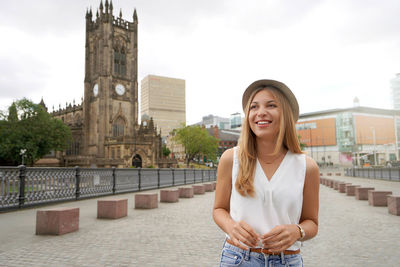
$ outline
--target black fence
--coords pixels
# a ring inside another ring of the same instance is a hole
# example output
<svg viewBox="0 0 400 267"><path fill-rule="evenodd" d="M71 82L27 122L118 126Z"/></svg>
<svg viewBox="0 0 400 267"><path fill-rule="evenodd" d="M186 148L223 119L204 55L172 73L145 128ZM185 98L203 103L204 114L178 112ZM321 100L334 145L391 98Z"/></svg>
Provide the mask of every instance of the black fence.
<svg viewBox="0 0 400 267"><path fill-rule="evenodd" d="M143 168L134 169L100 168L41 168L20 166L18 167L0 167L0 210L14 209L55 202L63 201L76 200L93 197L146 190L181 185L212 181L216 180L216 169L165 169Z"/></svg>
<svg viewBox="0 0 400 267"><path fill-rule="evenodd" d="M400 181L400 168L348 168L346 169L345 170L345 175L349 176L358 177L362 177L369 178L386 180L395 181Z"/></svg>

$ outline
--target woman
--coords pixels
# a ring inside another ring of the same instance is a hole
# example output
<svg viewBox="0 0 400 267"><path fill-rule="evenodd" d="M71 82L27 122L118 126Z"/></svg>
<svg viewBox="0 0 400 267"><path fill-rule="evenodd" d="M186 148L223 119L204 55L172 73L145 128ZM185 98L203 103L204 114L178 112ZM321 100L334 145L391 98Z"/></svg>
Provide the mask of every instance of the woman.
<svg viewBox="0 0 400 267"><path fill-rule="evenodd" d="M260 80L251 84L245 91L242 98L242 104L245 115L238 147L225 151L221 157L218 168L217 183L213 213L214 222L225 232L227 237L223 248L220 266L302 266L302 259L300 253L301 242L312 238L317 234L318 226L319 171L315 162L301 152L295 126L299 113L299 108L296 98L287 86L280 82L272 80Z"/></svg>

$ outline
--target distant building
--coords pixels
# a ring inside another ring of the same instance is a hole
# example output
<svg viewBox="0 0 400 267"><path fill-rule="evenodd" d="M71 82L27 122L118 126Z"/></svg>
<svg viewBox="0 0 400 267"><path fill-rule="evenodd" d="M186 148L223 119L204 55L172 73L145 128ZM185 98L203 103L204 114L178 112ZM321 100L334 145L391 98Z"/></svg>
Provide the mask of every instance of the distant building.
<svg viewBox="0 0 400 267"><path fill-rule="evenodd" d="M211 115L204 116L202 117L202 121L198 123L195 124L198 125L203 125L207 128L213 127L214 126L218 126L218 128L223 129L230 129L230 120L229 118L225 118L213 115L209 114Z"/></svg>
<svg viewBox="0 0 400 267"><path fill-rule="evenodd" d="M392 92L393 108L397 110L400 110L400 73L397 73L395 78L394 78L390 81Z"/></svg>
<svg viewBox="0 0 400 267"><path fill-rule="evenodd" d="M171 132L166 138L165 144L166 142L166 146L170 151L170 153L169 158L174 159L179 163L182 165L185 163L186 154L185 153L185 147L181 144L177 143L174 139L175 135L174 132Z"/></svg>
<svg viewBox="0 0 400 267"><path fill-rule="evenodd" d="M232 113L230 117L230 121L231 129L237 129L241 128L242 124L242 119L243 121L241 114L239 113Z"/></svg>
<svg viewBox="0 0 400 267"><path fill-rule="evenodd" d="M335 109L301 114L296 126L302 143L306 145L306 151L319 165L330 165L334 164L347 165L384 165L389 161L399 159L400 128L396 126L396 121L400 120L400 110L379 109L359 106L342 109Z"/></svg>
<svg viewBox="0 0 400 267"><path fill-rule="evenodd" d="M141 82L141 116L146 115L153 118L155 126L159 129L161 129L161 136L165 139L172 130L181 127L186 121L185 92L185 80L158 76L154 75L147 75Z"/></svg>
<svg viewBox="0 0 400 267"><path fill-rule="evenodd" d="M207 128L208 133L218 139L219 139L218 150L218 158L221 156L224 151L230 148L237 146L237 143L240 136L240 131L235 130L219 129L218 126L213 126L209 128Z"/></svg>

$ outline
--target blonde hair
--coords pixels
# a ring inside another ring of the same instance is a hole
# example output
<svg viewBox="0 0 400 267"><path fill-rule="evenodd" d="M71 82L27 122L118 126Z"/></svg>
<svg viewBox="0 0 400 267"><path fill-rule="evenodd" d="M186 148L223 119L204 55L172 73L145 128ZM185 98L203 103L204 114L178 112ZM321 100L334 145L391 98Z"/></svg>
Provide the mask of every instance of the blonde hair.
<svg viewBox="0 0 400 267"><path fill-rule="evenodd" d="M238 154L239 168L238 174L235 185L236 190L243 196L249 196L253 197L255 193L254 186L254 176L256 167L257 155L256 137L250 127L249 122L250 104L257 93L262 90L267 90L271 92L277 101L278 107L281 111L279 132L274 150L272 155L276 155L280 150L282 146L294 153L302 153L301 150L295 126L295 122L292 110L288 100L279 90L273 87L261 87L253 92L249 98L245 108L245 118L243 122L241 134L238 142L239 148Z"/></svg>

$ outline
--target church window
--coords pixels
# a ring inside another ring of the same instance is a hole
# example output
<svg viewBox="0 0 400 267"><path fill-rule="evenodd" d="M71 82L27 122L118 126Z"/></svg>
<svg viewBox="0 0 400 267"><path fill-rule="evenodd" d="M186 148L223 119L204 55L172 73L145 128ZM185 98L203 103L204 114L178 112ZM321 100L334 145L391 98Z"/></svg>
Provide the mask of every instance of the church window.
<svg viewBox="0 0 400 267"><path fill-rule="evenodd" d="M120 148L117 148L117 158L121 158L121 153Z"/></svg>
<svg viewBox="0 0 400 267"><path fill-rule="evenodd" d="M120 49L116 48L115 50L114 48L114 72L115 74L123 76L126 75L126 53L124 49Z"/></svg>
<svg viewBox="0 0 400 267"><path fill-rule="evenodd" d="M120 117L118 117L114 122L112 126L112 131L113 137L123 136L124 134L124 128L125 124L124 120Z"/></svg>
<svg viewBox="0 0 400 267"><path fill-rule="evenodd" d="M80 153L80 144L79 140L72 140L69 144L68 148L67 146L66 154L69 155L79 155Z"/></svg>
<svg viewBox="0 0 400 267"><path fill-rule="evenodd" d="M115 158L115 152L114 148L112 148L111 153L111 158Z"/></svg>
<svg viewBox="0 0 400 267"><path fill-rule="evenodd" d="M95 45L94 49L94 53L93 57L94 61L93 59L94 73L98 72L97 71L97 48Z"/></svg>

